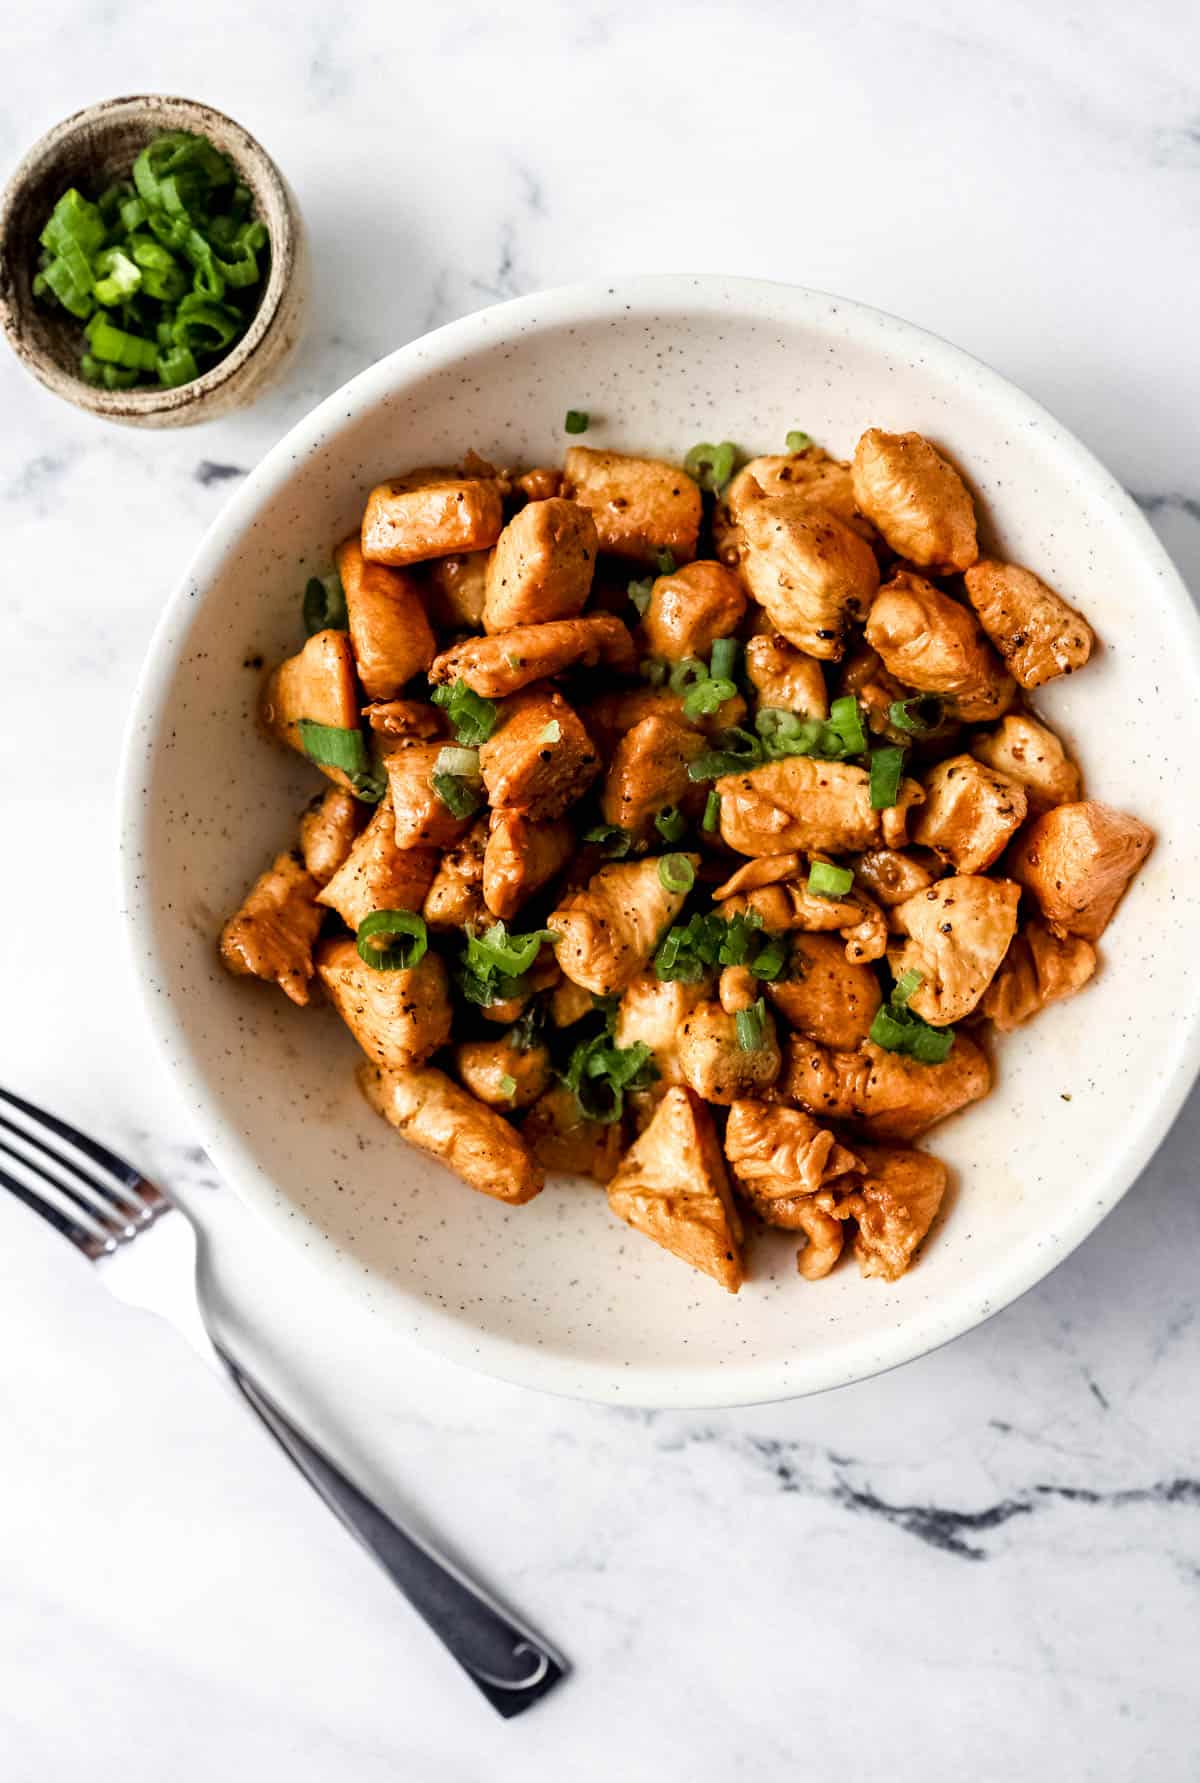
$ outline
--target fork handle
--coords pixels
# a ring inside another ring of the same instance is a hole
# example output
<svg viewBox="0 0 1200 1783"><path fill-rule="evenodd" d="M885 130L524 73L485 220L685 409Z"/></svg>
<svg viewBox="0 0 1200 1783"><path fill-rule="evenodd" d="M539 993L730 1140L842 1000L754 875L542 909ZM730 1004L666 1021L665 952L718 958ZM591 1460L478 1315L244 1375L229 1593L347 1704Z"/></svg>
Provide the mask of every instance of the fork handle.
<svg viewBox="0 0 1200 1783"><path fill-rule="evenodd" d="M538 1636L515 1620L452 1565L399 1526L357 1488L334 1463L301 1434L252 1377L222 1349L217 1351L241 1395L333 1512L384 1569L492 1705L505 1718L515 1717L543 1696L566 1674L566 1662Z"/></svg>

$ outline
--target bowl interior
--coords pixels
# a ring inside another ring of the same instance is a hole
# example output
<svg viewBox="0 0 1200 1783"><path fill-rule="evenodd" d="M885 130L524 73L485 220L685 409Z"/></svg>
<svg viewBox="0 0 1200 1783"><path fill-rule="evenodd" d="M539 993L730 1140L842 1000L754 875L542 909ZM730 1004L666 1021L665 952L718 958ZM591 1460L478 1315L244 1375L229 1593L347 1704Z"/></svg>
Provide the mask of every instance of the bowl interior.
<svg viewBox="0 0 1200 1783"><path fill-rule="evenodd" d="M385 361L329 401L274 452L220 520L164 622L139 699L128 756L126 848L135 945L154 1021L217 1162L257 1207L351 1279L402 1328L455 1357L535 1385L638 1403L735 1403L836 1385L912 1356L972 1325L1036 1281L1098 1221L1161 1137L1195 1070L1200 914L1197 834L1183 801L1200 676L1195 618L1169 562L1118 487L1052 419L975 361L903 324L837 300L750 282L676 279L527 299L457 324ZM299 591L356 522L372 482L414 464L446 461L470 447L501 463L559 462L567 406L590 410L588 442L679 456L696 440L731 438L747 450L775 450L795 425L843 455L865 425L921 429L948 450L975 486L989 546L1031 566L1083 606L1104 645L1086 673L1050 688L1037 704L1080 755L1089 793L1136 811L1159 830L1159 844L1104 940L1102 972L1089 991L997 1046L995 1094L934 1132L927 1144L952 1165L954 1186L920 1263L897 1285L862 1281L851 1261L819 1285L798 1279L793 1240L776 1234L754 1246L752 1279L736 1299L618 1224L594 1184L557 1182L526 1208L509 1211L470 1191L405 1145L360 1102L353 1080L356 1047L331 1011L292 1009L276 991L228 978L216 963L215 935L251 879L292 836L316 775L254 733L259 665L299 646Z"/></svg>

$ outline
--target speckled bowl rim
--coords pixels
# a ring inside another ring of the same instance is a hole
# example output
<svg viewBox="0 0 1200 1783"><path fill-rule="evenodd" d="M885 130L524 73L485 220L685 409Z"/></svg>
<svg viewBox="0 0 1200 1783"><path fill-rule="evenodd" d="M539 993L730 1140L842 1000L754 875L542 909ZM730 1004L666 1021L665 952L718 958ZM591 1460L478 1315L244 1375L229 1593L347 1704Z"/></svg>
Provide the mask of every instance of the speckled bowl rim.
<svg viewBox="0 0 1200 1783"><path fill-rule="evenodd" d="M349 381L304 418L267 454L210 528L159 621L135 692L121 763L120 844L126 930L150 1027L218 1170L271 1227L331 1275L354 1287L361 1277L328 1243L312 1245L322 1229L284 1199L251 1186L262 1166L208 1089L189 1039L186 1007L174 1005L154 989L151 888L138 869L149 844L148 810L142 803L143 762L167 716L166 695L179 661L187 611L202 594L234 535L285 485L302 459L322 447L365 407L402 391L407 381L453 366L464 354L552 328L639 316L659 322L673 311L728 316L732 307L754 320L788 319L819 326L832 303L862 343L924 356L989 403L1015 429L1034 424L1080 484L1111 508L1155 570L1189 650L1178 660L1181 674L1189 669L1200 701L1200 622L1183 582L1144 516L1102 463L1047 411L980 360L917 326L857 302L783 283L718 275L651 274L557 288L483 309L406 345ZM419 1309L399 1334L483 1374L567 1396L631 1406L680 1409L729 1407L790 1399L864 1380L928 1353L976 1327L1039 1283L1089 1235L1131 1187L1170 1128L1200 1068L1200 1008L1180 1019L1162 1058L1163 1074L1147 1084L1137 1115L1102 1180L1093 1179L1056 1222L1004 1256L983 1280L965 1281L961 1291L914 1308L886 1339L875 1333L830 1349L738 1371L695 1370L682 1379L670 1368L564 1358L503 1338L423 1323Z"/></svg>

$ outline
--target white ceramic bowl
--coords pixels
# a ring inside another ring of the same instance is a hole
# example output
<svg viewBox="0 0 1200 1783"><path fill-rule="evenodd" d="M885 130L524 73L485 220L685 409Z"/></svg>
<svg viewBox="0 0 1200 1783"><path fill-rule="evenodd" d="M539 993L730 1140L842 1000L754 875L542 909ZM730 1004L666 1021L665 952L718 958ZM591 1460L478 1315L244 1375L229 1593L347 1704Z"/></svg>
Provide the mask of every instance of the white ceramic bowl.
<svg viewBox="0 0 1200 1783"><path fill-rule="evenodd" d="M657 276L548 292L474 314L398 351L331 396L270 453L215 522L160 623L136 700L126 754L122 842L130 933L154 1031L218 1169L279 1233L352 1282L400 1330L456 1360L534 1387L642 1406L734 1404L793 1396L853 1381L921 1354L985 1320L1061 1262L1126 1191L1166 1131L1200 1065L1200 836L1192 812L1200 680L1200 628L1183 585L1145 521L1111 476L1047 413L975 359L908 324L841 299L757 281ZM774 1235L754 1251L752 1278L735 1299L614 1220L595 1185L555 1184L526 1208L510 1210L470 1191L401 1141L358 1099L354 1043L330 1010L294 1010L276 990L229 978L216 963L218 926L270 855L293 840L296 814L317 783L302 761L259 740L252 717L258 674L246 663L296 648L302 585L356 522L371 484L412 464L450 461L469 446L500 463L559 461L567 407L590 410L588 442L679 457L697 440L731 438L747 450L777 450L792 426L845 455L864 426L921 430L949 449L973 481L990 545L1036 569L1084 608L1105 646L1085 673L1047 689L1039 705L1080 754L1089 791L1149 820L1159 843L1103 941L1103 968L1091 989L1000 1044L995 1093L931 1136L957 1180L918 1265L896 1285L861 1280L852 1261L817 1285L796 1276L793 1239Z"/></svg>

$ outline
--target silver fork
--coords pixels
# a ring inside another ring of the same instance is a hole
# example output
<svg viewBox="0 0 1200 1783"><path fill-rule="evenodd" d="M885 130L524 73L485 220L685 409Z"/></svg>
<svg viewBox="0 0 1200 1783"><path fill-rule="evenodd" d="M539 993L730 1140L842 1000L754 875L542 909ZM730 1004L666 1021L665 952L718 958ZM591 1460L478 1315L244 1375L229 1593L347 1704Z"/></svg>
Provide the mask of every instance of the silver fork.
<svg viewBox="0 0 1200 1783"><path fill-rule="evenodd" d="M568 1670L565 1659L417 1536L392 1520L299 1431L247 1371L229 1355L208 1329L202 1282L203 1233L169 1196L123 1159L59 1119L0 1088L0 1185L47 1221L95 1264L118 1298L167 1317L209 1363L232 1380L245 1401L344 1525L379 1563L498 1712L508 1719L521 1713L555 1686ZM175 1208L179 1217L160 1224L161 1216Z"/></svg>

